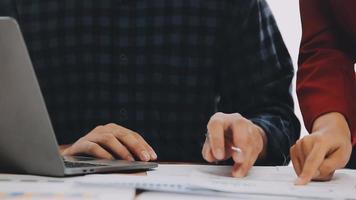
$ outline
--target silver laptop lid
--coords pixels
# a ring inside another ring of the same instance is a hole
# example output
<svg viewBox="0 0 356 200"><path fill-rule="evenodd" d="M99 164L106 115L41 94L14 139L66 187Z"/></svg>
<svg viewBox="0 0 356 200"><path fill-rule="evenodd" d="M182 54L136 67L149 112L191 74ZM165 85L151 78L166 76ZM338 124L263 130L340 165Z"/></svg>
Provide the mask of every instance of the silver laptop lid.
<svg viewBox="0 0 356 200"><path fill-rule="evenodd" d="M17 22L12 18L0 18L0 164L0 171L6 171L56 176L64 176L64 167L62 159L59 153L56 139L35 73L33 69L27 49Z"/></svg>

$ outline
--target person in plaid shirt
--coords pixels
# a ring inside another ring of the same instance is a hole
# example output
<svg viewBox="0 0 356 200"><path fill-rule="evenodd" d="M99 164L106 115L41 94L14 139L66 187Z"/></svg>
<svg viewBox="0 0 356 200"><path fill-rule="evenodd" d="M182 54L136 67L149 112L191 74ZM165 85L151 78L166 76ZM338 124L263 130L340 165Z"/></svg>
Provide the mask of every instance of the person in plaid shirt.
<svg viewBox="0 0 356 200"><path fill-rule="evenodd" d="M289 163L289 149L299 137L300 125L293 112L293 102L290 91L293 72L291 60L270 10L264 0L99 0L0 0L0 15L13 17L18 20L29 50L63 155L74 155L83 154L110 159L119 158L129 160L139 159L145 161L156 160L163 161L202 162L203 158L210 162L221 161L232 157L234 162L233 176L244 177L253 165L280 165ZM240 147L242 154L231 150L231 146Z"/></svg>

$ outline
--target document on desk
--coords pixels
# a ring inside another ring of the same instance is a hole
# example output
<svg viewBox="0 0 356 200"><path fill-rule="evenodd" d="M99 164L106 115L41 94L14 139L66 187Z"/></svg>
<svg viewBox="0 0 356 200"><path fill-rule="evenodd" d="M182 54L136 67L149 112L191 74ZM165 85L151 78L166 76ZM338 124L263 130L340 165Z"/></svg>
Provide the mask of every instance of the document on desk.
<svg viewBox="0 0 356 200"><path fill-rule="evenodd" d="M246 178L240 179L230 177L231 167L193 166L166 165L158 167L157 171L149 172L148 176L138 177L140 176L117 175L92 175L80 179L78 183L83 184L101 185L107 187L111 186L120 188L125 187L133 187L147 190L198 194L228 196L233 197L234 195L248 197L249 195L272 199L297 199L301 198L306 199L356 199L356 172L351 170L341 170L337 171L332 181L328 182L313 182L305 186L295 186L294 181L296 177L292 167L254 167Z"/></svg>
<svg viewBox="0 0 356 200"><path fill-rule="evenodd" d="M257 194L267 196L272 195L282 197L289 197L315 199L315 198L322 199L356 199L356 172L345 170L341 170L336 173L333 180L329 182L313 182L305 186L295 186L294 184L295 176L292 168L288 167L262 167L260 168L254 168L247 178L239 179L209 174L202 172L195 172L191 175L192 185L196 186L198 185L203 188L224 192L227 192L243 194Z"/></svg>
<svg viewBox="0 0 356 200"><path fill-rule="evenodd" d="M137 196L135 200L168 200L166 199L173 200L188 200L186 199L193 200L301 200L297 198L287 198L272 196L253 195L249 194L250 195L242 194L225 195L207 194L187 194L181 193L165 192L145 191Z"/></svg>
<svg viewBox="0 0 356 200"><path fill-rule="evenodd" d="M78 186L74 182L78 177L70 178L52 178L36 176L20 175L0 174L0 200L47 200L51 199L72 200L115 200L119 199L126 200L133 200L135 196L135 189L129 188L113 188L91 187Z"/></svg>
<svg viewBox="0 0 356 200"><path fill-rule="evenodd" d="M356 198L356 170L338 170L331 182L313 182L306 186L296 186L293 184L296 178L297 178L292 167L254 167L246 178L241 179L231 178L231 167L225 166L173 165L160 165L157 170L147 172L152 176L164 176L189 177L190 181L190 185L207 189L243 194L252 194L271 195L285 197L302 197L307 198L322 197L327 199L332 198Z"/></svg>

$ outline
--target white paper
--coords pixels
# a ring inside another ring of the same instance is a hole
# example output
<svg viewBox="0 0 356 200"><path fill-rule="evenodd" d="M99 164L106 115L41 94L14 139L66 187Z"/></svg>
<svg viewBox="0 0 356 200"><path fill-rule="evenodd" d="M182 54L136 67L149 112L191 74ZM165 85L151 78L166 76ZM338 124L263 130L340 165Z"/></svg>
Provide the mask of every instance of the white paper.
<svg viewBox="0 0 356 200"><path fill-rule="evenodd" d="M79 186L73 182L81 177L67 178L52 178L36 176L18 175L0 174L0 199L3 200L18 200L16 199L27 200L33 199L40 200L50 199L73 200L77 200L81 199L88 200L115 200L119 199L126 200L130 200L134 199L135 195L135 189L131 189L127 188L123 189L115 188L88 187Z"/></svg>
<svg viewBox="0 0 356 200"><path fill-rule="evenodd" d="M113 187L114 188L134 188L146 190L163 191L188 192L192 189L188 183L186 178L179 177L157 176L152 177L150 176L123 175L90 175L83 178L77 182L79 185L97 187L99 186L107 188Z"/></svg>
<svg viewBox="0 0 356 200"><path fill-rule="evenodd" d="M332 181L328 182L313 182L305 186L295 186L294 182L296 178L293 168L289 167L254 167L246 178L240 179L230 177L231 171L231 167L224 166L220 167L219 166L175 165L162 165L155 171L149 172L147 176L113 175L91 175L79 180L79 184L86 184L107 187L115 187L120 188L127 187L138 188L147 190L184 193L206 195L215 195L228 197L232 197L237 195L247 197L256 196L265 198L276 199L297 199L301 198L312 199L343 199L356 197L356 172L351 170L341 170L337 171Z"/></svg>
<svg viewBox="0 0 356 200"><path fill-rule="evenodd" d="M262 195L246 194L227 194L221 193L212 195L210 194L188 194L168 192L156 192L148 191L142 193L136 197L136 200L165 200L169 199L170 200L188 200L186 199L193 200L300 200L300 198L294 197L283 197L270 195L266 196ZM304 200L308 200L308 198L303 198Z"/></svg>
<svg viewBox="0 0 356 200"><path fill-rule="evenodd" d="M149 176L171 176L184 177L188 177L195 171L205 172L218 175L226 176L230 176L231 174L232 167L230 166L226 166L206 165L198 165L178 164L160 164L158 167L152 170L147 172L148 177Z"/></svg>
<svg viewBox="0 0 356 200"><path fill-rule="evenodd" d="M191 179L192 180L191 185L213 190L243 194L258 194L267 196L270 195L274 195L282 197L309 198L341 199L352 198L356 198L356 172L351 170L343 170L337 171L332 181L328 182L312 182L305 186L299 186L293 185L296 177L292 168L290 167L254 167L246 178L239 179L230 177L219 176L203 172L196 171L192 174Z"/></svg>
<svg viewBox="0 0 356 200"><path fill-rule="evenodd" d="M168 200L166 199L173 200L188 200L186 199L193 200L225 200L230 198L219 197L203 195L189 194L173 193L159 192L144 192L136 197L136 200Z"/></svg>

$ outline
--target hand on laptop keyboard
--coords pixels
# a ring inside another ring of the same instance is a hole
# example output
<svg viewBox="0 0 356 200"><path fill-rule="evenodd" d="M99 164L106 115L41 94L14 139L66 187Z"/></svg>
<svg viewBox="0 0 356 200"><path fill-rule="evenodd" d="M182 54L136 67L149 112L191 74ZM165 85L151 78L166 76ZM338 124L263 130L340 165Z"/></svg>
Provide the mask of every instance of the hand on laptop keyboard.
<svg viewBox="0 0 356 200"><path fill-rule="evenodd" d="M113 160L114 159L119 158L130 161L135 161L134 157L136 157L143 161L157 160L157 155L153 149L139 134L135 132L118 125L114 124L108 124L106 125L97 127L85 136L81 138L71 146L65 149L62 153L63 156L71 156L84 154L100 158Z"/></svg>

